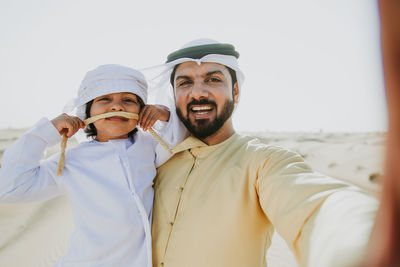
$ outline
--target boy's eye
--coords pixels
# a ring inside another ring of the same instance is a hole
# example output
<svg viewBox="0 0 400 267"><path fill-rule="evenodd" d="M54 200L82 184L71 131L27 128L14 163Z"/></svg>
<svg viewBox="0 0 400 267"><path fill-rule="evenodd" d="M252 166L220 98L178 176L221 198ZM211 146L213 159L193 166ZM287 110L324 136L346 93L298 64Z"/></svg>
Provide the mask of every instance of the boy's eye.
<svg viewBox="0 0 400 267"><path fill-rule="evenodd" d="M128 98L124 99L125 102L132 103L136 103L138 102L134 99L130 98Z"/></svg>
<svg viewBox="0 0 400 267"><path fill-rule="evenodd" d="M98 101L108 101L111 99L108 97L102 97L97 100Z"/></svg>

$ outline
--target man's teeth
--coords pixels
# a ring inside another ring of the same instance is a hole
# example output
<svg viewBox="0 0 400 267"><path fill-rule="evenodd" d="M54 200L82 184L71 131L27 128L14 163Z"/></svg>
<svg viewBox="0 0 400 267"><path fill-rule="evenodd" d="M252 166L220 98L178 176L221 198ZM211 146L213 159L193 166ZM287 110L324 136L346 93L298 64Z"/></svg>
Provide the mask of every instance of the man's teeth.
<svg viewBox="0 0 400 267"><path fill-rule="evenodd" d="M211 107L207 106L202 106L204 107L194 107L193 106L192 111L206 111L211 110Z"/></svg>

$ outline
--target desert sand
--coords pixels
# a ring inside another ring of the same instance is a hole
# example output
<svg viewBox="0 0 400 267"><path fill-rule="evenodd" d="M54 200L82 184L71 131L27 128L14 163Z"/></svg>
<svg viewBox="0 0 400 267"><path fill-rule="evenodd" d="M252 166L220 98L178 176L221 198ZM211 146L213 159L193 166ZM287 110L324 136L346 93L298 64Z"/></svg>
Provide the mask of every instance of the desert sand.
<svg viewBox="0 0 400 267"><path fill-rule="evenodd" d="M374 195L379 195L385 139L385 133L292 133L259 132L243 134L257 137L267 144L276 145L291 149L301 154L310 165L317 171L354 184L361 187L368 192ZM58 258L62 257L68 248L68 239L74 228L72 213L67 199L62 196L48 201L37 203L0 204L0 266L27 267L51 266ZM293 256L286 244L280 236L275 233L272 245L266 256L269 267L296 267L297 265ZM0 160L5 149L23 133L26 129L2 129L0 133ZM48 155L58 151L58 147L49 148ZM70 147L77 143L71 140L68 145Z"/></svg>

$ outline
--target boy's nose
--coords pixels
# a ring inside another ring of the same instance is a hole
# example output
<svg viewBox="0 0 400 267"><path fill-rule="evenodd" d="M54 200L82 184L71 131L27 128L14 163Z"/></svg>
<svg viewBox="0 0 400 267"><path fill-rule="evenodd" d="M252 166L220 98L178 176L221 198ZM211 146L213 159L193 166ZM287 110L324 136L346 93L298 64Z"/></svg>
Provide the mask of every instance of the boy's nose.
<svg viewBox="0 0 400 267"><path fill-rule="evenodd" d="M114 111L123 111L124 109L124 107L120 101L115 101L112 103L111 110Z"/></svg>

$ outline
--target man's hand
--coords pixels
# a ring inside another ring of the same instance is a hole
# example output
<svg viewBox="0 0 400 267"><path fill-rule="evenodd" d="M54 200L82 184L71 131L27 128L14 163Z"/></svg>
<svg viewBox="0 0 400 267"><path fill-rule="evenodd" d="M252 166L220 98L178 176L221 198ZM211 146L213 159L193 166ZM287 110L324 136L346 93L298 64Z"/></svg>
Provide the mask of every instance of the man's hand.
<svg viewBox="0 0 400 267"><path fill-rule="evenodd" d="M61 135L66 134L67 138L69 138L73 136L78 130L85 127L85 125L82 120L81 120L77 117L73 116L70 116L64 113L57 117L52 120L51 121L54 126L58 131Z"/></svg>
<svg viewBox="0 0 400 267"><path fill-rule="evenodd" d="M145 105L140 112L139 117L139 123L141 128L145 131L146 131L154 125L157 120L164 121L168 121L170 116L170 112L168 108L162 105Z"/></svg>

